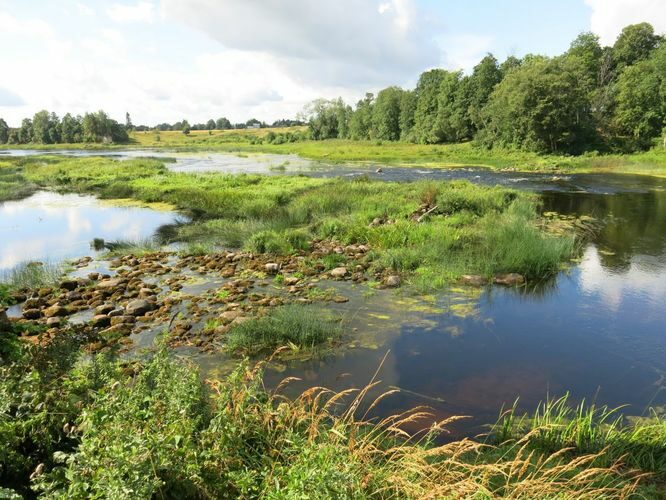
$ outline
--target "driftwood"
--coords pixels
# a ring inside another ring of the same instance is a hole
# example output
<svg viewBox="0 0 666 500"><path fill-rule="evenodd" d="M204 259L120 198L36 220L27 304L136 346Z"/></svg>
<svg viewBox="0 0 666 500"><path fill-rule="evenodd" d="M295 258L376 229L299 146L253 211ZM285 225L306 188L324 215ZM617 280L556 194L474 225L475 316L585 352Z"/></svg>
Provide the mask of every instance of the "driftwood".
<svg viewBox="0 0 666 500"><path fill-rule="evenodd" d="M436 204L434 207L430 209L426 212L420 216L416 219L416 222L420 223L423 219L438 208L438 207Z"/></svg>

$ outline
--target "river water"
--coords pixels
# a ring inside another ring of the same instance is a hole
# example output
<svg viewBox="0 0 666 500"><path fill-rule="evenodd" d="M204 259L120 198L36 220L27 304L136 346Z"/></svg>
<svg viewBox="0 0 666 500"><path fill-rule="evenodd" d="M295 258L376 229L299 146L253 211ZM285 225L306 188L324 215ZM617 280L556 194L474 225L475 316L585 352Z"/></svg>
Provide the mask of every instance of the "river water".
<svg viewBox="0 0 666 500"><path fill-rule="evenodd" d="M423 302L390 292L369 295L361 289L344 290L353 299L340 307L357 330L353 335L364 337L363 347L312 360L287 363L266 375L269 386L290 375L304 379L291 387L294 393L314 384L339 389L364 386L380 365L381 390L397 387L403 391L381 403L379 413L388 413L426 403L440 416L471 415L472 419L456 427L453 433L468 434L482 431L482 424L494 421L500 408L519 399L519 407L528 410L547 397L571 392L571 398L613 406L628 405L623 411L629 415L644 415L648 407L666 407L666 180L643 176L604 174L555 175L492 171L480 168L428 169L381 166L382 172L376 173L377 165L329 165L289 156L267 155L234 156L221 154L163 154L177 159L169 168L185 172L242 172L352 177L361 175L393 182L420 179L464 179L485 184L497 184L541 192L545 210L575 215L591 215L603 223L578 262L545 285L529 290L492 287L474 292L444 292ZM9 242L49 233L54 227L33 218L17 218L19 207L31 204L30 199L0 205L0 263L6 266L17 260L17 250L7 251ZM76 238L82 242L95 232L53 237L43 248L56 257ZM158 224L168 223L173 214L152 214L140 234L154 231ZM203 356L200 361L205 370L214 371L218 358ZM20 226L24 237L7 239L9 228ZM136 156L138 152L112 152L120 159ZM76 219L60 216L68 225L80 226ZM98 228L104 224L93 218L91 225Z"/></svg>

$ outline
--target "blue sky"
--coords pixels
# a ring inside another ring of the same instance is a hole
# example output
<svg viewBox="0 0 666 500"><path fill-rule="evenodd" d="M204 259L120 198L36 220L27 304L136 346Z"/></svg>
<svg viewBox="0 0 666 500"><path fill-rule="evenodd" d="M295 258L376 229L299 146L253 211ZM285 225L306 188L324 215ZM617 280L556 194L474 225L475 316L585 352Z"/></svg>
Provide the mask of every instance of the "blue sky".
<svg viewBox="0 0 666 500"><path fill-rule="evenodd" d="M624 25L649 20L659 32L666 32L666 0L467 0L337 0L333 3L316 0L129 0L107 1L61 0L0 0L0 43L5 49L0 54L0 115L15 127L20 119L44 108L60 113L104 109L120 120L128 110L136 123L172 122L185 118L196 122L227 115L233 122L255 117L268 121L283 117L294 117L304 104L317 97L342 97L353 103L367 90L375 91L391 84L412 87L421 71L435 66L468 71L489 50L500 59L531 52L552 55L563 52L578 33L591 30L600 35L603 43L611 44Z"/></svg>

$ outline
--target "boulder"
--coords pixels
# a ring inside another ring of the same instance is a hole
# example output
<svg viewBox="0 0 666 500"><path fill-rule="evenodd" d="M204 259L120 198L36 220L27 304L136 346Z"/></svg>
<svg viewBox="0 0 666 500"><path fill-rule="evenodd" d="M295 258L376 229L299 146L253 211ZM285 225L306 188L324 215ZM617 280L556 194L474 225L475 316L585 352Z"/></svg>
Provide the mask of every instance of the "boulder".
<svg viewBox="0 0 666 500"><path fill-rule="evenodd" d="M136 322L136 318L133 316L126 315L122 315L120 316L116 316L110 317L110 324L111 326L115 326L121 324L132 324Z"/></svg>
<svg viewBox="0 0 666 500"><path fill-rule="evenodd" d="M383 283L386 287L391 288L396 288L400 286L401 284L401 280L400 276L396 275L392 275L385 278Z"/></svg>
<svg viewBox="0 0 666 500"><path fill-rule="evenodd" d="M115 307L115 306L111 304L103 304L101 305L96 307L95 310L95 314L103 315L107 315L116 308Z"/></svg>
<svg viewBox="0 0 666 500"><path fill-rule="evenodd" d="M495 276L494 283L507 286L516 286L521 285L525 283L525 277L517 273L506 273L508 274L503 274Z"/></svg>
<svg viewBox="0 0 666 500"><path fill-rule="evenodd" d="M99 290L109 291L113 291L125 284L125 280L122 278L108 278L110 279L105 279L96 284L96 288Z"/></svg>
<svg viewBox="0 0 666 500"><path fill-rule="evenodd" d="M345 266L332 269L329 273L331 277L336 278L344 278L347 274L348 272Z"/></svg>
<svg viewBox="0 0 666 500"><path fill-rule="evenodd" d="M222 319L225 323L229 323L235 320L242 315L240 311L225 311L220 315L220 319Z"/></svg>
<svg viewBox="0 0 666 500"><path fill-rule="evenodd" d="M42 312L38 309L25 309L22 314L25 319L34 320L34 319L38 319L42 317Z"/></svg>
<svg viewBox="0 0 666 500"><path fill-rule="evenodd" d="M486 278L480 275L464 275L459 279L462 283L467 285L480 287L485 285L489 282Z"/></svg>
<svg viewBox="0 0 666 500"><path fill-rule="evenodd" d="M6 311L2 308L0 306L0 332L9 331L11 327L11 322L8 317Z"/></svg>
<svg viewBox="0 0 666 500"><path fill-rule="evenodd" d="M60 288L68 291L72 291L76 289L78 287L78 283L76 280L66 279L68 280L63 280L60 284Z"/></svg>
<svg viewBox="0 0 666 500"><path fill-rule="evenodd" d="M144 299L136 299L131 301L126 305L125 310L125 314L133 316L142 316L146 314L146 313L155 309L155 304Z"/></svg>
<svg viewBox="0 0 666 500"><path fill-rule="evenodd" d="M59 326L61 322L61 318L59 317L49 317L46 322L46 325L49 327L55 327Z"/></svg>
<svg viewBox="0 0 666 500"><path fill-rule="evenodd" d="M275 263L266 263L264 267L266 271L267 272L271 274L276 274L278 273L280 268L279 264Z"/></svg>
<svg viewBox="0 0 666 500"><path fill-rule="evenodd" d="M50 318L67 316L69 313L68 309L58 304L56 304L43 310L44 317Z"/></svg>
<svg viewBox="0 0 666 500"><path fill-rule="evenodd" d="M299 283L300 281L300 279L296 277L286 277L284 280L284 284L287 286L293 286Z"/></svg>
<svg viewBox="0 0 666 500"><path fill-rule="evenodd" d="M91 323L93 327L106 327L110 325L110 318L107 316L103 314L99 314L92 317Z"/></svg>

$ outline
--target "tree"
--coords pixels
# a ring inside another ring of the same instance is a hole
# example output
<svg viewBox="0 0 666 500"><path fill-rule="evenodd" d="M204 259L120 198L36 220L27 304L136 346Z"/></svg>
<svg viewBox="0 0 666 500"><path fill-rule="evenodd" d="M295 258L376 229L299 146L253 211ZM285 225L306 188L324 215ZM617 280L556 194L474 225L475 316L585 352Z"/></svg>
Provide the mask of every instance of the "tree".
<svg viewBox="0 0 666 500"><path fill-rule="evenodd" d="M33 116L32 125L32 141L41 144L50 144L60 142L59 125L58 117L53 113L50 114L46 109L38 112Z"/></svg>
<svg viewBox="0 0 666 500"><path fill-rule="evenodd" d="M512 55L512 56L507 57L507 59L501 64L499 68L503 78L511 71L521 66L522 60Z"/></svg>
<svg viewBox="0 0 666 500"><path fill-rule="evenodd" d="M368 139L372 138L372 120L374 101L374 94L368 92L363 99L359 100L356 105L356 108L351 116L349 126L349 137L355 140Z"/></svg>
<svg viewBox="0 0 666 500"><path fill-rule="evenodd" d="M101 110L95 113L86 113L82 120L82 137L85 142L127 142L129 139L125 127L114 120L110 119L104 111Z"/></svg>
<svg viewBox="0 0 666 500"><path fill-rule="evenodd" d="M576 57L580 58L581 62L586 69L589 77L593 81L598 81L603 55L603 50L599 43L599 37L591 32L584 32L579 34L575 40L570 45L569 49L565 55L569 57Z"/></svg>
<svg viewBox="0 0 666 500"><path fill-rule="evenodd" d="M210 131L210 130L214 130L216 126L216 124L215 120L211 119L210 118L206 124L206 129Z"/></svg>
<svg viewBox="0 0 666 500"><path fill-rule="evenodd" d="M375 138L383 140L396 141L400 139L400 106L403 90L397 87L389 87L379 92L372 109L372 134Z"/></svg>
<svg viewBox="0 0 666 500"><path fill-rule="evenodd" d="M648 59L652 51L662 42L662 38L654 34L654 29L651 24L645 22L627 26L624 28L613 46L613 57L619 72L625 67L632 65L639 61Z"/></svg>
<svg viewBox="0 0 666 500"><path fill-rule="evenodd" d="M627 136L633 139L635 148L648 146L653 139L660 136L666 123L666 44L652 54L650 59L641 61L624 69L619 78L617 84L616 107L613 121L618 134Z"/></svg>
<svg viewBox="0 0 666 500"><path fill-rule="evenodd" d="M579 59L562 57L553 59L532 56L524 61L520 67L510 71L495 89L482 113L486 126L479 139L487 145L510 146L541 152L577 153L589 146L594 133L590 102L588 74Z"/></svg>
<svg viewBox="0 0 666 500"><path fill-rule="evenodd" d="M491 54L487 54L474 68L469 81L469 118L476 129L482 128L484 125L481 112L494 88L502 79L502 74L497 59Z"/></svg>
<svg viewBox="0 0 666 500"><path fill-rule="evenodd" d="M69 112L62 117L60 128L61 141L65 143L77 143L82 141L82 129L81 118L79 117L74 118Z"/></svg>
<svg viewBox="0 0 666 500"><path fill-rule="evenodd" d="M304 121L307 121L311 137L315 140L321 140L342 137L346 137L349 124L349 115L351 111L341 98L333 100L318 99L306 105L300 114Z"/></svg>
<svg viewBox="0 0 666 500"><path fill-rule="evenodd" d="M469 103L469 78L462 78L462 72L445 72L441 81L438 95L436 119L431 130L430 142L457 142L470 136L472 128L468 113Z"/></svg>
<svg viewBox="0 0 666 500"><path fill-rule="evenodd" d="M126 112L125 119L125 128L127 131L131 131L134 129L129 112Z"/></svg>
<svg viewBox="0 0 666 500"><path fill-rule="evenodd" d="M215 124L215 128L219 130L224 130L233 128L231 123L227 118L223 117L217 119Z"/></svg>
<svg viewBox="0 0 666 500"><path fill-rule="evenodd" d="M180 128L183 134L185 135L189 135L190 133L191 127L188 121L184 119L181 123L180 121Z"/></svg>
<svg viewBox="0 0 666 500"><path fill-rule="evenodd" d="M24 118L22 121L21 126L18 132L18 142L22 144L26 144L32 142L32 121L28 118Z"/></svg>
<svg viewBox="0 0 666 500"><path fill-rule="evenodd" d="M439 142L440 138L436 131L436 122L438 110L438 99L441 83L447 72L440 69L434 69L421 74L415 90L417 98L417 104L415 112L414 125L414 140L419 143L434 143Z"/></svg>
<svg viewBox="0 0 666 500"><path fill-rule="evenodd" d="M7 124L4 119L0 118L0 144L4 144L8 142L9 136L9 128Z"/></svg>
<svg viewBox="0 0 666 500"><path fill-rule="evenodd" d="M399 120L400 124L400 140L413 141L413 131L415 114L417 103L416 93L413 91L403 91L400 102L400 116Z"/></svg>

